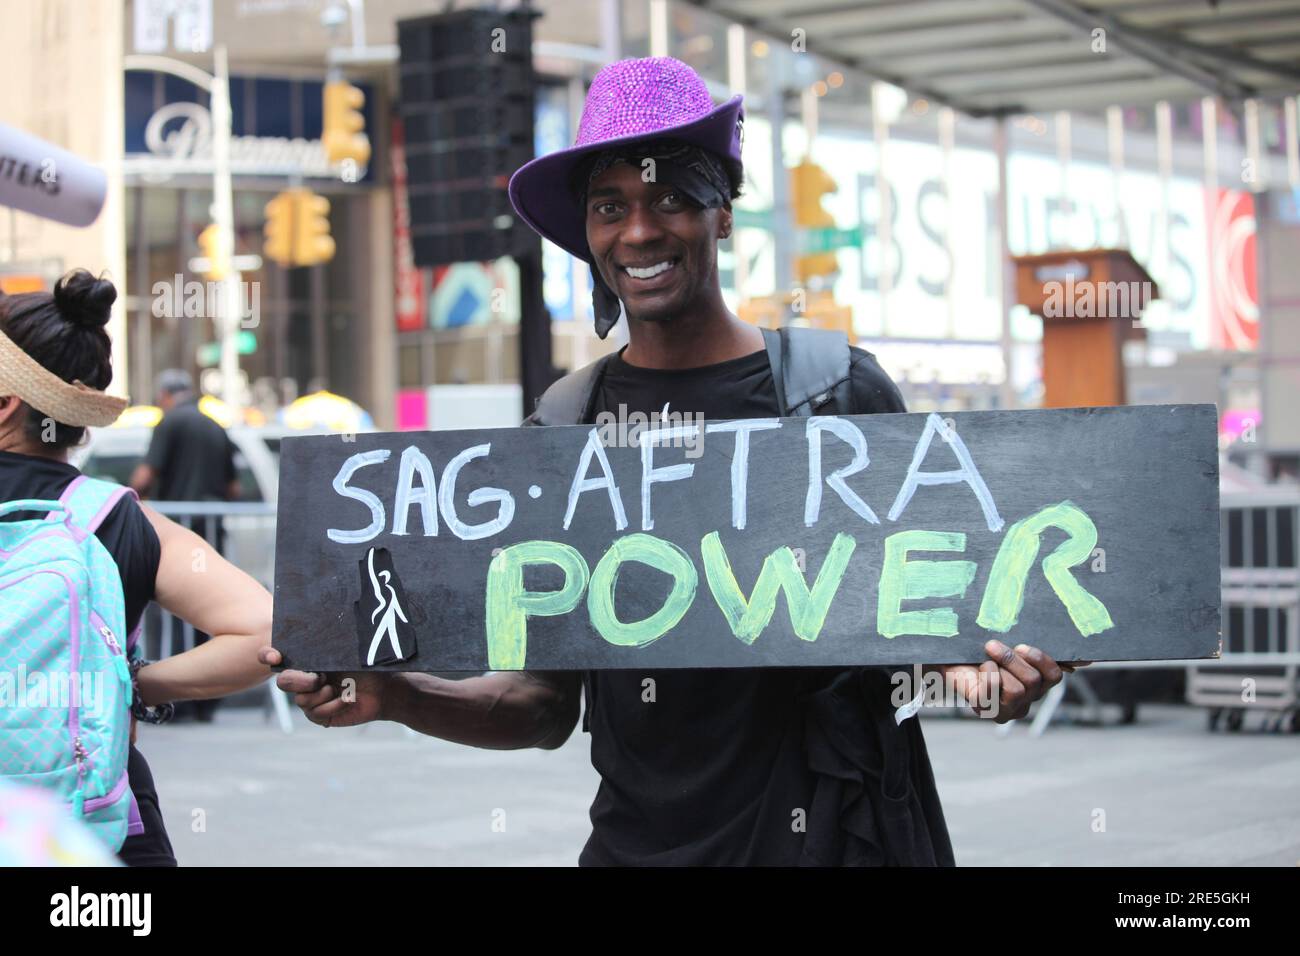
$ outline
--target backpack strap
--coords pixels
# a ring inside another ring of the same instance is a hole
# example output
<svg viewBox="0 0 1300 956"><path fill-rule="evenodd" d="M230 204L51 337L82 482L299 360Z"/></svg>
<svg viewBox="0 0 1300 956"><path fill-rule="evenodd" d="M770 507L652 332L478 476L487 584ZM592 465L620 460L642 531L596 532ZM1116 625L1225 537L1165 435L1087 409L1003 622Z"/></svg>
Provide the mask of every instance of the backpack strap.
<svg viewBox="0 0 1300 956"><path fill-rule="evenodd" d="M785 326L777 330L762 329L782 416L810 416L835 399L836 406L845 404L840 393L849 382L850 352L847 335L833 330ZM549 387L539 400L536 410L525 420L524 425L572 425L589 421L595 395L606 366L613 357L611 353L558 380Z"/></svg>
<svg viewBox="0 0 1300 956"><path fill-rule="evenodd" d="M524 425L569 425L582 424L589 419L598 386L606 366L616 353L610 353L567 375L552 384L540 398L536 410L525 420Z"/></svg>
<svg viewBox="0 0 1300 956"><path fill-rule="evenodd" d="M95 534L104 521L122 499L129 496L138 502L139 496L132 488L108 481L80 475L65 489L59 500L68 515L68 525L80 540ZM142 614L140 620L127 638L126 649L128 656L133 656L145 621Z"/></svg>
<svg viewBox="0 0 1300 956"><path fill-rule="evenodd" d="M808 417L836 398L836 405L844 405L843 399L838 393L848 385L850 370L850 351L847 335L833 330L785 326L777 330L762 328L782 416Z"/></svg>
<svg viewBox="0 0 1300 956"><path fill-rule="evenodd" d="M93 479L81 474L65 489L59 500L71 518L72 523L87 534L94 534L123 497L129 496L138 501L138 496L132 488L109 481Z"/></svg>

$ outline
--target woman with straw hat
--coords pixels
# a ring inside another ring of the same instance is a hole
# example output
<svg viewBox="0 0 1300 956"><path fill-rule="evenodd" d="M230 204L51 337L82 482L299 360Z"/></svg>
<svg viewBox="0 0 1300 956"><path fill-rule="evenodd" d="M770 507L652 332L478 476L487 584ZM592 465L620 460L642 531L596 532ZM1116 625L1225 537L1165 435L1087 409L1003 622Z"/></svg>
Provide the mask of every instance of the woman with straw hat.
<svg viewBox="0 0 1300 956"><path fill-rule="evenodd" d="M68 450L82 441L87 427L111 425L129 402L104 393L112 378L111 343L105 329L117 293L112 283L79 269L60 280L52 291L0 296L0 503L25 499L58 499L84 479L68 459ZM152 722L166 720L169 701L218 697L255 685L270 673L257 660L257 649L270 640L271 596L256 581L223 559L202 538L139 503L130 489L124 489L93 532L115 561L122 583L127 630L134 633L150 600L216 638L207 644L157 663L132 662L133 738L135 717ZM128 765L129 782L136 806L120 857L132 865L175 865L148 765L132 743ZM40 517L13 511L0 520ZM0 632L0 643L14 637Z"/></svg>

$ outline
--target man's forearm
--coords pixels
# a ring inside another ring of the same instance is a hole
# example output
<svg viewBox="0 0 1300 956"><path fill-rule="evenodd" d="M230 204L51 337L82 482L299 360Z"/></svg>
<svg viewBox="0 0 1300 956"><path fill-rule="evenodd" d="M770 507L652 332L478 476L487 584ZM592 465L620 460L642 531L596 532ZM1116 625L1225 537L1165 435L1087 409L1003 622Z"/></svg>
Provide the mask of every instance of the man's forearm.
<svg viewBox="0 0 1300 956"><path fill-rule="evenodd" d="M499 672L456 681L421 673L396 673L383 689L381 718L405 724L418 732L463 744L489 749L519 749L533 747L552 749L565 742L576 720L578 702L571 688L521 672Z"/></svg>

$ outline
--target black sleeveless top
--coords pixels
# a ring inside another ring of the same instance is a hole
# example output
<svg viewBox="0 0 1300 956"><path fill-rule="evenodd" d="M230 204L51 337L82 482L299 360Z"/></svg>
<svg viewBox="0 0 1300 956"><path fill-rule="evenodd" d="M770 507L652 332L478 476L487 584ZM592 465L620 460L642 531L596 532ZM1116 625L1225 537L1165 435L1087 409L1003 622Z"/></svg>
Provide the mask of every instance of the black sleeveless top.
<svg viewBox="0 0 1300 956"><path fill-rule="evenodd" d="M128 497L121 500L104 520L96 534L118 566L124 590L128 634L134 630L152 597L160 558L160 545L156 532L136 502ZM73 465L44 458L9 452L0 452L0 502L26 498L56 499L81 472ZM6 515L3 520L20 520L40 516L27 513Z"/></svg>

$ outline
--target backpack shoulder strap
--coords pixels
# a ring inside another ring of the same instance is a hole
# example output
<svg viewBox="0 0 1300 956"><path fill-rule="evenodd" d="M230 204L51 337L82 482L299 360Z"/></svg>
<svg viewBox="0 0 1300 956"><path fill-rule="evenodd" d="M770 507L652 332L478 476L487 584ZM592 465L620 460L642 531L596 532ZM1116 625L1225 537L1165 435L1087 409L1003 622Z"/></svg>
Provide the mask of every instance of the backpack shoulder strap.
<svg viewBox="0 0 1300 956"><path fill-rule="evenodd" d="M762 328L783 416L810 416L836 397L835 392L847 383L850 375L850 353L848 339L843 333L831 330L784 326L777 330Z"/></svg>
<svg viewBox="0 0 1300 956"><path fill-rule="evenodd" d="M81 474L64 491L59 500L71 517L73 524L85 533L93 535L123 497L129 496L138 501L138 496L132 488L109 481L93 479Z"/></svg>
<svg viewBox="0 0 1300 956"><path fill-rule="evenodd" d="M850 354L847 336L837 331L786 326L778 330L762 329L783 416L809 416L835 397L833 393L849 380ZM612 357L611 353L562 378L550 386L540 399L536 410L525 421L525 425L569 425L583 423L589 416L592 401L606 365Z"/></svg>
<svg viewBox="0 0 1300 956"><path fill-rule="evenodd" d="M540 398L536 410L525 420L524 425L570 425L581 424L588 419L595 393L607 363L613 358L613 352L555 381Z"/></svg>
<svg viewBox="0 0 1300 956"><path fill-rule="evenodd" d="M93 537L104 521L122 499L129 496L138 502L139 498L134 489L107 480L95 479L80 475L65 489L59 500L67 512L69 528L80 542ZM144 621L143 613L135 627L127 637L126 650L128 657L136 656ZM123 618L123 628L129 625Z"/></svg>

